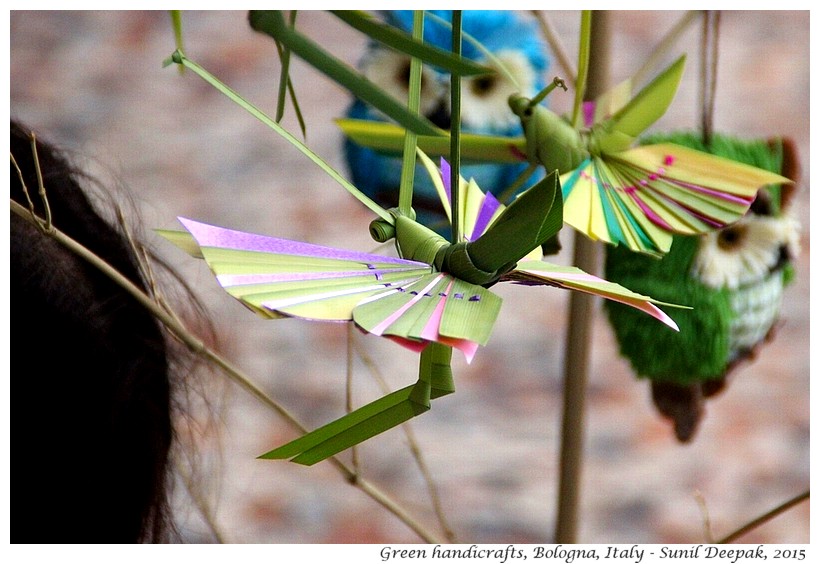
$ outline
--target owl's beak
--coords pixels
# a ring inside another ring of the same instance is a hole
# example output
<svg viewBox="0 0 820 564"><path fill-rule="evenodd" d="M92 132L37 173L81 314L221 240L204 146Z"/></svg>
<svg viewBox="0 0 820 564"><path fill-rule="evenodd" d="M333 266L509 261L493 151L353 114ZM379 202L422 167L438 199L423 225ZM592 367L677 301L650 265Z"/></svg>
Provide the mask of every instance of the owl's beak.
<svg viewBox="0 0 820 564"><path fill-rule="evenodd" d="M771 267L770 271L774 271L780 269L784 267L791 262L795 257L792 256L792 252L788 244L784 244L779 247L778 259L775 265Z"/></svg>

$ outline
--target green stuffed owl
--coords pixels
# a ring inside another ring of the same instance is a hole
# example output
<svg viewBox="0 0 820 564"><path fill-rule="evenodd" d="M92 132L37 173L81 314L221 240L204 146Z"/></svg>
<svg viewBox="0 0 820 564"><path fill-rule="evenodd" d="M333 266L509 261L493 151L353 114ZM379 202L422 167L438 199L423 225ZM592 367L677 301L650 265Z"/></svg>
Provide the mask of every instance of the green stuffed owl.
<svg viewBox="0 0 820 564"><path fill-rule="evenodd" d="M771 337L779 314L784 286L791 278L791 262L798 252L799 224L785 212L795 185L762 187L747 216L722 230L695 237L675 236L669 253L660 259L634 253L622 247L608 247L605 266L607 279L660 300L690 306L694 309L669 310L669 315L679 324L680 332L664 332L620 304L607 302L606 309L622 354L629 360L638 377L650 379L653 401L661 414L672 420L677 438L682 442L691 440L703 415L705 399L724 389L727 376L737 364L753 357L761 344ZM715 154L781 174L796 181L796 159L790 144L781 140L767 141L742 141L726 136L715 136L707 148L700 135L683 133L646 138L645 143L672 142Z"/></svg>

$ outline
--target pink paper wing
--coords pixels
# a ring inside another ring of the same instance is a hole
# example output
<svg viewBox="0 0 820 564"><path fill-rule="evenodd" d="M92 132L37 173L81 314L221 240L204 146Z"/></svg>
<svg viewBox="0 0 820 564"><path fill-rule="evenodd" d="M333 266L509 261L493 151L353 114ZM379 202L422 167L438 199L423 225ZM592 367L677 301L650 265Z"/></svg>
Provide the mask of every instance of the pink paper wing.
<svg viewBox="0 0 820 564"><path fill-rule="evenodd" d="M376 335L387 336L411 343L411 347L417 347L416 343L434 342L461 349L469 362L479 346L487 343L501 304L501 299L491 292L481 287L464 282L444 273L432 273L383 295L374 296L363 301L353 312L354 322L365 330Z"/></svg>

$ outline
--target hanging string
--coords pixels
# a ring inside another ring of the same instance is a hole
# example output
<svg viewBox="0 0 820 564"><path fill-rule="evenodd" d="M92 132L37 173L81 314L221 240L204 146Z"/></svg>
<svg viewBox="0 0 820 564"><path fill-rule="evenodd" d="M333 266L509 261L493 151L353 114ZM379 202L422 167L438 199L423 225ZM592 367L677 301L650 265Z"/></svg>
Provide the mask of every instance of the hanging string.
<svg viewBox="0 0 820 564"><path fill-rule="evenodd" d="M704 13L702 33L701 54L700 82L701 128L704 143L708 148L711 143L713 132L718 63L718 46L720 15L720 11L709 10Z"/></svg>

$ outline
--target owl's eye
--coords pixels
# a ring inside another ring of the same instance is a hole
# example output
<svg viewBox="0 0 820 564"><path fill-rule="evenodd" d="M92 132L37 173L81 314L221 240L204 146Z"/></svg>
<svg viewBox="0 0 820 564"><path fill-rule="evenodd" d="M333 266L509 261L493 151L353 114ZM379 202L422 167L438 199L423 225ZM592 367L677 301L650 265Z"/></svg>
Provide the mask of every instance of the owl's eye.
<svg viewBox="0 0 820 564"><path fill-rule="evenodd" d="M480 98L490 96L496 88L498 84L498 77L494 75L489 75L475 78L470 84L470 91L476 96Z"/></svg>
<svg viewBox="0 0 820 564"><path fill-rule="evenodd" d="M729 251L740 248L744 243L748 229L748 225L742 224L744 225L737 225L723 229L718 234L717 239L717 243L720 248L726 251Z"/></svg>
<svg viewBox="0 0 820 564"><path fill-rule="evenodd" d="M410 60L406 60L399 65L396 70L395 79L396 83L406 90L407 90L409 86L411 67ZM424 91L425 83L425 78L424 73L422 73L421 82L421 87Z"/></svg>
<svg viewBox="0 0 820 564"><path fill-rule="evenodd" d="M398 100L406 103L408 91L410 74L410 58L405 55L386 49L374 49L368 52L362 63L363 75ZM434 71L423 65L421 77L421 112L426 115L433 111L440 105L444 90L443 85L436 78Z"/></svg>
<svg viewBox="0 0 820 564"><path fill-rule="evenodd" d="M411 70L411 63L408 58L400 63L396 70L395 79L396 83L406 92L409 90L409 86ZM433 83L436 80L430 76L431 72L428 68L422 67L420 85L422 96L428 98L439 95Z"/></svg>
<svg viewBox="0 0 820 564"><path fill-rule="evenodd" d="M704 234L700 239L698 251L693 260L692 269L695 277L710 288L723 288L736 289L749 284L760 282L771 273L783 265L788 258L796 255L799 235L796 222L788 215L770 217L747 214L743 219L721 230Z"/></svg>
<svg viewBox="0 0 820 564"><path fill-rule="evenodd" d="M503 50L495 53L493 61L484 63L489 67L498 69L494 73L462 79L462 94L461 107L462 124L470 130L476 132L481 131L488 132L509 131L520 127L520 119L510 111L508 100L510 96L515 93L526 95L533 95L537 77L535 71L523 54L516 51Z"/></svg>
<svg viewBox="0 0 820 564"><path fill-rule="evenodd" d="M756 197L750 208L753 213L762 216L771 216L774 214L773 203L771 197L768 192L761 190Z"/></svg>

